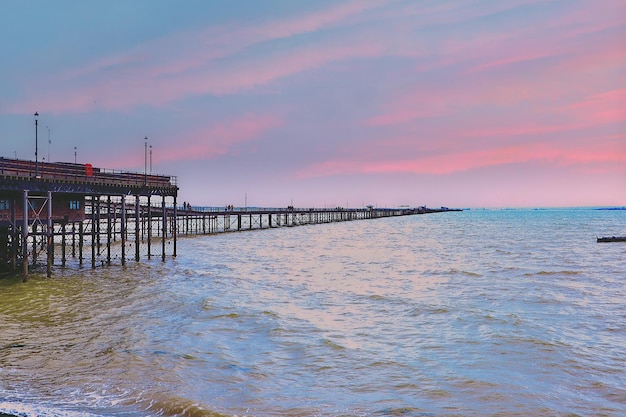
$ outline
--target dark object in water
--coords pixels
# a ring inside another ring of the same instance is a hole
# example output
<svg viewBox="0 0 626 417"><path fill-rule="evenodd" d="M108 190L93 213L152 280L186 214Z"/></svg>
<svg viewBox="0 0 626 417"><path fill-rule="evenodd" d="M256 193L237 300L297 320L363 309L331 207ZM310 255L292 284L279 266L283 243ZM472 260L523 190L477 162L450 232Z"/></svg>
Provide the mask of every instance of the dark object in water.
<svg viewBox="0 0 626 417"><path fill-rule="evenodd" d="M626 242L626 236L616 237L617 236L613 236L609 237L599 237L597 238L597 242Z"/></svg>

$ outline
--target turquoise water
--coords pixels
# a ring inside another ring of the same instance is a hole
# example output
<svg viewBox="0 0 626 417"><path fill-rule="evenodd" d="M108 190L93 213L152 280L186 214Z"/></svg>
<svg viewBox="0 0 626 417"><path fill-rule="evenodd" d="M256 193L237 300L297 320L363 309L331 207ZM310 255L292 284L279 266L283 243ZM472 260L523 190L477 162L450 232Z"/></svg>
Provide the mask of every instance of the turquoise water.
<svg viewBox="0 0 626 417"><path fill-rule="evenodd" d="M177 258L96 269L56 269L52 279L35 275L25 284L18 278L0 278L0 412L34 416L478 416L490 415L552 416L626 415L626 243L595 243L599 235L626 235L626 212L585 209L551 209L547 210L476 210L179 239Z"/></svg>

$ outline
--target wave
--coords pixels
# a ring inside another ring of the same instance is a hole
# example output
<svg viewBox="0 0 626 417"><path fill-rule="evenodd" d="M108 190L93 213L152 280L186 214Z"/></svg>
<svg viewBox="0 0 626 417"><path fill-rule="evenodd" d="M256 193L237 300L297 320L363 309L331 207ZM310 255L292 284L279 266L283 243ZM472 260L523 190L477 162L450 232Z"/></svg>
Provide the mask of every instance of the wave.
<svg viewBox="0 0 626 417"><path fill-rule="evenodd" d="M412 407L399 407L397 408L387 408L380 410L375 413L377 415L395 417L407 417L418 416L422 417L431 416L436 416L432 413L426 412L418 408Z"/></svg>
<svg viewBox="0 0 626 417"><path fill-rule="evenodd" d="M446 270L428 270L424 271L424 275L429 276L434 276L459 275L471 277L482 277L482 274L470 271L455 269L457 268L450 268Z"/></svg>
<svg viewBox="0 0 626 417"><path fill-rule="evenodd" d="M332 348L332 349L339 350L343 350L346 348L328 339L324 339L323 342L323 344Z"/></svg>
<svg viewBox="0 0 626 417"><path fill-rule="evenodd" d="M409 316L414 317L425 315L445 314L450 313L449 309L445 307L425 306L420 307L416 307L410 310L408 314Z"/></svg>
<svg viewBox="0 0 626 417"><path fill-rule="evenodd" d="M462 270L458 270L454 268L451 268L447 273L447 274L454 275L462 275L472 277L482 277L482 275L481 274L469 271Z"/></svg>
<svg viewBox="0 0 626 417"><path fill-rule="evenodd" d="M581 273L578 271L567 270L555 271L549 271L541 270L543 271L525 273L523 276L531 277L532 276L543 276L562 275L578 275Z"/></svg>
<svg viewBox="0 0 626 417"><path fill-rule="evenodd" d="M174 396L156 396L151 398L140 400L134 404L145 411L152 413L158 416L171 417L230 417L230 416L210 409L206 406L196 401L182 397Z"/></svg>
<svg viewBox="0 0 626 417"><path fill-rule="evenodd" d="M85 412L69 410L64 410L40 404L32 404L16 402L0 401L0 417L37 417L41 416L50 417L102 417L101 415Z"/></svg>

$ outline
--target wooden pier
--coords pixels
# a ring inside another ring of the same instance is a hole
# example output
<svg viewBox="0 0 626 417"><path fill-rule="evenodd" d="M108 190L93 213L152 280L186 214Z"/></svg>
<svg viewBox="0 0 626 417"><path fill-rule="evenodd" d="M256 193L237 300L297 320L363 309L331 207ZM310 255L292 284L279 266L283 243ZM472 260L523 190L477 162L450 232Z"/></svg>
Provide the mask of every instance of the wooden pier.
<svg viewBox="0 0 626 417"><path fill-rule="evenodd" d="M403 215L418 214L418 210L408 209L378 209L372 208L358 209L334 208L330 209L326 208L232 208L228 209L218 208L187 209L183 207L177 210L177 228L180 234L189 235L244 231L318 224L347 221L371 219Z"/></svg>
<svg viewBox="0 0 626 417"><path fill-rule="evenodd" d="M47 276L51 276L53 266L68 267L73 265L95 267L116 264L125 265L126 261L160 256L163 261L168 256L177 257L177 236L182 235L202 235L369 219L447 211L450 209L405 208L391 209L370 207L359 209L339 208L280 208L192 207L185 203L180 207L177 202L178 189L176 177L108 170L80 164L64 163L47 163L0 158L0 269L22 272L25 282L32 268L46 268Z"/></svg>

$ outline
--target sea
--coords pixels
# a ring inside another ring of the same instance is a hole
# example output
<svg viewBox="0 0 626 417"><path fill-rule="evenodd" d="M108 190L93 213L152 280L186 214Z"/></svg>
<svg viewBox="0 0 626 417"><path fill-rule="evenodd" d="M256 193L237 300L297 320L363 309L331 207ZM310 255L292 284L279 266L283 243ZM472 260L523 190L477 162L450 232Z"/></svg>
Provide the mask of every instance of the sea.
<svg viewBox="0 0 626 417"><path fill-rule="evenodd" d="M53 277L47 279L44 271L33 273L25 284L20 277L0 277L0 413L26 417L283 416L297 417L526 416L626 416L626 243L597 243L597 236L626 236L626 210L554 209L483 209L179 238L177 258L158 258L111 267L54 269Z"/></svg>

